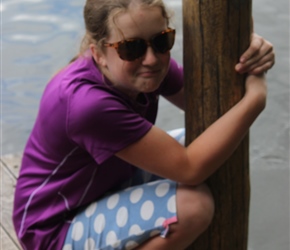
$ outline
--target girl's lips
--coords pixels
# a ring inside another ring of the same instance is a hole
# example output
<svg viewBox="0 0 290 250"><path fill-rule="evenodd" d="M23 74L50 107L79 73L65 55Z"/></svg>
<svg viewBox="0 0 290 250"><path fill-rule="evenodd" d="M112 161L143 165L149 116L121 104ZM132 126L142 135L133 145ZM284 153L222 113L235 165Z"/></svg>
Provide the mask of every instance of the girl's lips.
<svg viewBox="0 0 290 250"><path fill-rule="evenodd" d="M155 70L153 71L148 71L140 72L138 75L142 77L153 77L159 74L161 72L159 70Z"/></svg>

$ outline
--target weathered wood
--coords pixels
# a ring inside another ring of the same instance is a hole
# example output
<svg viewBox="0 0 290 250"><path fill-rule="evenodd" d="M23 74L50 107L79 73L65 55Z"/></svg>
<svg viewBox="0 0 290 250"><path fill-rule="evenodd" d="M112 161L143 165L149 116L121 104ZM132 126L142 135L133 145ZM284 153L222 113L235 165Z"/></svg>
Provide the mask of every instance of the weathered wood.
<svg viewBox="0 0 290 250"><path fill-rule="evenodd" d="M187 144L199 135L209 126L241 99L244 93L244 77L235 73L234 67L242 53L249 47L251 26L251 0L194 0L183 0L184 63L184 68L186 100L186 140ZM189 249L202 250L247 250L250 187L249 182L249 164L248 135L232 156L208 181L210 187L215 198L216 210L214 221L210 227Z"/></svg>
<svg viewBox="0 0 290 250"><path fill-rule="evenodd" d="M19 250L20 248L16 245L15 244L11 239L4 229L0 226L0 250Z"/></svg>
<svg viewBox="0 0 290 250"><path fill-rule="evenodd" d="M14 154L9 154L2 156L1 157L1 161L4 166L6 166L8 171L16 178L18 177L19 173L20 166L22 158L22 154L20 153L16 153Z"/></svg>
<svg viewBox="0 0 290 250"><path fill-rule="evenodd" d="M10 159L10 163L16 163L12 165L5 164L7 163L2 160L6 157L1 157L1 162L0 166L1 170L0 169L1 175L0 179L1 185L0 195L1 205L1 220L0 222L2 227L5 228L6 233L11 240L14 244L16 248L13 249L20 249L20 246L17 239L14 229L12 221L12 214L14 195L16 180L15 176L14 176L13 172L17 173L13 170L15 165L16 165L20 166L18 162L19 158L10 156L11 157L7 157ZM5 249L7 248L2 248Z"/></svg>

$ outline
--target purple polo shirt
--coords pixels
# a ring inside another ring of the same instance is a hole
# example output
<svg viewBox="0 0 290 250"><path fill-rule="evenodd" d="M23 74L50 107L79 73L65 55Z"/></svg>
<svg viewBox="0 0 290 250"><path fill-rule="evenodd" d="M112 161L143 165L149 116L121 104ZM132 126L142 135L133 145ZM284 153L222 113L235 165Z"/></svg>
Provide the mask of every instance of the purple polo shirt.
<svg viewBox="0 0 290 250"><path fill-rule="evenodd" d="M178 92L182 86L182 70L175 61L171 59L168 73L160 87L157 91L141 95L139 101L132 101L112 87L108 82L104 83L102 75L95 65L91 57L81 57L62 70L48 83L41 100L39 111L35 124L25 148L19 177L17 183L14 202L13 221L18 237L23 248L28 250L35 249L55 250L61 249L71 220L75 215L79 207L86 206L133 175L136 168L114 156L119 151L141 138L149 131L156 119L159 95L171 95Z"/></svg>

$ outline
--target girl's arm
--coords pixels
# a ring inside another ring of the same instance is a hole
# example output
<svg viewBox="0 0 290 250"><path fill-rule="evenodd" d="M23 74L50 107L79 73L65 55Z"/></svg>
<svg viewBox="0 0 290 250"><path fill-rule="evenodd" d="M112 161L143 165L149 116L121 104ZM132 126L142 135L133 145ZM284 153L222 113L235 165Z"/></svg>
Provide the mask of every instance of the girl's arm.
<svg viewBox="0 0 290 250"><path fill-rule="evenodd" d="M166 99L173 104L179 108L185 111L185 101L184 90L184 86L180 91L173 95L167 96L165 96Z"/></svg>
<svg viewBox="0 0 290 250"><path fill-rule="evenodd" d="M185 184L194 185L200 184L218 169L223 163L235 150L253 122L264 108L266 100L266 83L263 76L248 76L246 83L247 91L242 100L238 103L214 123L186 148L182 146L162 130L154 126L146 135L136 142L117 153L118 157L136 166L153 173Z"/></svg>
<svg viewBox="0 0 290 250"><path fill-rule="evenodd" d="M246 73L251 74L258 75L270 69L274 65L275 61L275 53L272 44L257 34L253 33L251 39L251 43L248 49L244 52L240 58L239 63L235 67L236 72L241 73ZM181 89L178 93L170 96L166 96L165 98L176 106L185 111L184 90L185 89Z"/></svg>
<svg viewBox="0 0 290 250"><path fill-rule="evenodd" d="M258 75L272 68L275 62L275 54L273 46L270 42L266 40L262 37L254 33L253 32L251 39L251 43L249 47L241 56L239 62L235 65L235 69L239 74L246 73L256 75ZM185 111L184 89L182 89L177 93L170 96L166 96L165 98L179 108Z"/></svg>

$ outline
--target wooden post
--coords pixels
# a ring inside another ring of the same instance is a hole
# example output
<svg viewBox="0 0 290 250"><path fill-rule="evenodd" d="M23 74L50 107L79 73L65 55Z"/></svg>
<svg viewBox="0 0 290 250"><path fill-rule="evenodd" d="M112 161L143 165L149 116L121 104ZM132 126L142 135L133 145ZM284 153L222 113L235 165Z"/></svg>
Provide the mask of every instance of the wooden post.
<svg viewBox="0 0 290 250"><path fill-rule="evenodd" d="M244 77L235 72L234 67L242 53L248 48L250 42L251 24L251 0L183 0L184 64L184 73L186 97L186 144L190 142L241 99L244 93ZM206 232L187 249L202 250L246 250L248 237L249 198L250 194L249 171L248 135L231 157L213 176L209 178L208 183L214 195L216 208L215 216L212 224Z"/></svg>

